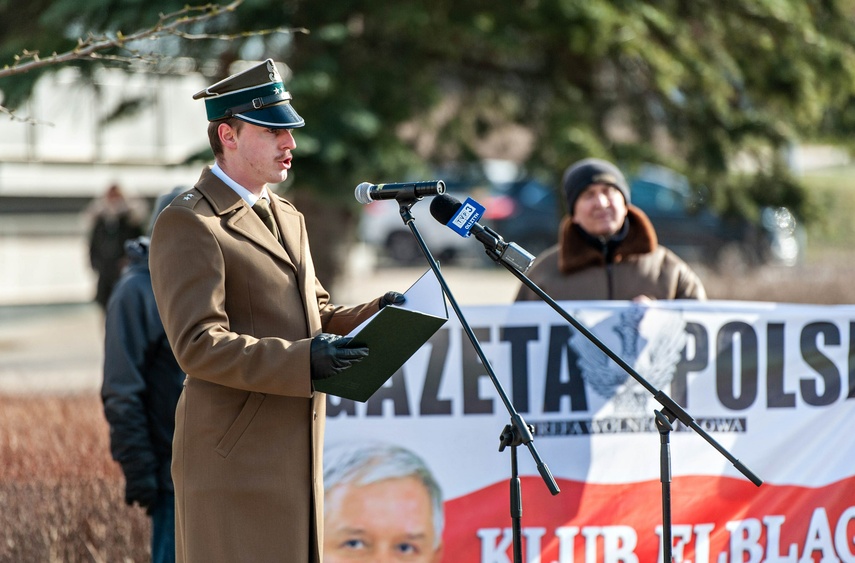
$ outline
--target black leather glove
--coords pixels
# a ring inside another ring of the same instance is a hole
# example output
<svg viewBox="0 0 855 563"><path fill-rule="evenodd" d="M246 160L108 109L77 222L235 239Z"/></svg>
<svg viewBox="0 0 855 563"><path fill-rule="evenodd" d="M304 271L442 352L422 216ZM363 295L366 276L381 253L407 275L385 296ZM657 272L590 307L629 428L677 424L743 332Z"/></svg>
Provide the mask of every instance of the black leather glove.
<svg viewBox="0 0 855 563"><path fill-rule="evenodd" d="M156 475L152 473L148 474L135 476L126 476L125 499L126 504L130 505L137 504L149 513L157 499L158 493L158 485Z"/></svg>
<svg viewBox="0 0 855 563"><path fill-rule="evenodd" d="M368 355L368 347L345 348L353 338L326 333L322 333L312 338L310 350L311 375L312 379L325 379L340 372Z"/></svg>
<svg viewBox="0 0 855 563"><path fill-rule="evenodd" d="M406 301L406 297L402 294L394 291L390 291L380 298L379 308L382 309L388 305L402 305Z"/></svg>

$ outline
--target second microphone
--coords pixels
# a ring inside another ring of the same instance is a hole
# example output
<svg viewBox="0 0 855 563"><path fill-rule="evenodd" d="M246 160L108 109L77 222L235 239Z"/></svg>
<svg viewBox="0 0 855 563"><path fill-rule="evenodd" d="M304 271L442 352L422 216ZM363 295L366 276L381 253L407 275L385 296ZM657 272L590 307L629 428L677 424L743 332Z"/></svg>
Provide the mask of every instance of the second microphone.
<svg viewBox="0 0 855 563"><path fill-rule="evenodd" d="M446 190L445 183L441 180L433 180L419 182L397 183L373 184L366 182L360 183L355 190L355 198L359 203L366 204L379 200L396 199L402 198L416 200L421 199L426 196L432 196L444 194Z"/></svg>

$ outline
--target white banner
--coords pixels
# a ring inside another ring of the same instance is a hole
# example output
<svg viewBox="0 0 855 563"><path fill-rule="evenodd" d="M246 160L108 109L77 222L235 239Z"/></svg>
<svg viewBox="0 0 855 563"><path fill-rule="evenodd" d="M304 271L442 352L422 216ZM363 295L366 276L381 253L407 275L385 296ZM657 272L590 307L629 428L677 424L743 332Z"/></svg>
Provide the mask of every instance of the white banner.
<svg viewBox="0 0 855 563"><path fill-rule="evenodd" d="M643 377L649 386L675 400L711 438L765 482L756 487L701 435L678 422L667 436L675 562L855 562L855 441L849 433L855 418L855 307L684 301L636 305L625 302L564 302L562 307ZM509 306L466 307L462 310L511 405L535 431L532 447L552 474L562 492L550 495L528 445L516 447L522 486L522 527L525 561L570 563L661 561L662 487L662 440L654 422L654 411L663 407L649 392L545 303L522 303ZM382 388L364 404L328 397L327 445L368 440L400 444L424 459L443 490L445 516L443 562L513 562L510 507L511 447L499 452L501 434L510 423L509 410L456 318L452 319Z"/></svg>

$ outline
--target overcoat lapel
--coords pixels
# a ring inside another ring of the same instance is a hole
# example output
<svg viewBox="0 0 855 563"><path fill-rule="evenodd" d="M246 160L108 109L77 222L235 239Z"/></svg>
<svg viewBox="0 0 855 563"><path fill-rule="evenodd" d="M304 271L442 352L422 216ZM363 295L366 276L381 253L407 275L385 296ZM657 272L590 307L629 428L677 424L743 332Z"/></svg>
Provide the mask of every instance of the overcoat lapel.
<svg viewBox="0 0 855 563"><path fill-rule="evenodd" d="M238 194L213 174L210 169L206 169L197 186L200 191L211 203L212 208L218 216L226 216L226 226L251 240L287 264L296 272L298 270L288 251L280 245L256 214L246 205ZM291 246L286 238L286 246Z"/></svg>
<svg viewBox="0 0 855 563"><path fill-rule="evenodd" d="M286 262L295 272L298 270L291 258L289 252L279 243L257 215L246 205L240 205L236 211L230 216L226 222L227 226L240 233L258 244L275 256Z"/></svg>
<svg viewBox="0 0 855 563"><path fill-rule="evenodd" d="M275 219L279 227L285 250L289 256L293 264L302 264L304 259L302 255L303 247L303 238L305 231L305 227L302 216L287 205L279 198L274 195L271 199L271 205ZM297 272L302 276L306 272Z"/></svg>
<svg viewBox="0 0 855 563"><path fill-rule="evenodd" d="M313 336L322 330L319 322L320 313L316 295L316 282L314 270L304 266L312 261L303 255L303 251L309 247L304 239L306 231L303 216L297 212L286 202L280 198L273 197L272 208L281 232L287 252L295 263L301 266L297 270L298 283L303 296L307 323Z"/></svg>

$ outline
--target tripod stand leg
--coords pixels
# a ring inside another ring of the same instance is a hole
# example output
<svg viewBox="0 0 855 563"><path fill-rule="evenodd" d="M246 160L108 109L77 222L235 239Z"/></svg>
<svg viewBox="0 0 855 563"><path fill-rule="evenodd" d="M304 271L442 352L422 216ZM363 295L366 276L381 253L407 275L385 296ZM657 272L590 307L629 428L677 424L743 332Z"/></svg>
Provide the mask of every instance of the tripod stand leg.
<svg viewBox="0 0 855 563"><path fill-rule="evenodd" d="M522 509L522 502L521 483L518 472L517 447L522 442L513 425L506 425L500 438L500 446L499 451L502 451L506 446L510 446L511 450L510 507L510 513L512 521L513 545L513 563L522 563L521 525Z"/></svg>
<svg viewBox="0 0 855 563"><path fill-rule="evenodd" d="M668 417L659 410L654 410L655 420L660 436L660 478L662 490L662 513L663 517L662 530L663 563L672 563L672 547L671 504L671 492L670 488L671 480L670 445L670 433L673 429L671 422Z"/></svg>

